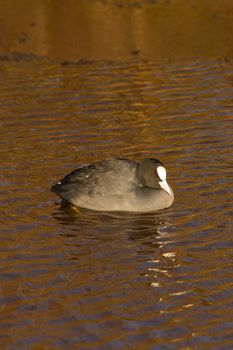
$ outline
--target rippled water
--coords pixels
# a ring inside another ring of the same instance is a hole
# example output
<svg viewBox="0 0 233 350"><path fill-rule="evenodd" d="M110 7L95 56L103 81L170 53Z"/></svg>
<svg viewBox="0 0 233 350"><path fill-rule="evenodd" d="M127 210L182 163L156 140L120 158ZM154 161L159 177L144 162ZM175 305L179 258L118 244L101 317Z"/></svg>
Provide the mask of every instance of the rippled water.
<svg viewBox="0 0 233 350"><path fill-rule="evenodd" d="M61 63L31 59L1 63L0 87L1 147L1 236L0 339L1 349L212 349L233 349L233 322L232 197L233 103L232 98L233 68L231 62L209 61L189 61L185 64L155 63L138 60L126 62L82 61ZM148 156L160 157L165 163L176 197L174 205L167 210L145 215L104 213L61 207L60 201L50 190L50 185L80 164L103 159L110 156L121 156L138 159Z"/></svg>

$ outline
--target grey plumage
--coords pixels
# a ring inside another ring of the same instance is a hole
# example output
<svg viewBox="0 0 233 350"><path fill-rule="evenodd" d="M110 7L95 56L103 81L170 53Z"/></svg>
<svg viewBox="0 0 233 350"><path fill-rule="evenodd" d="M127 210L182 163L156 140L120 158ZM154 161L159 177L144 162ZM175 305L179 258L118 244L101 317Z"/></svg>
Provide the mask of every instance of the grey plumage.
<svg viewBox="0 0 233 350"><path fill-rule="evenodd" d="M172 189L170 194L161 188L160 181L157 171L158 166L163 166L163 163L156 159L152 158L145 159L140 163L131 160L120 158L113 158L91 164L83 165L70 173L52 187L51 190L60 196L64 200L76 206L97 210L110 211L131 211L144 212L162 209L170 206L174 199L174 195Z"/></svg>

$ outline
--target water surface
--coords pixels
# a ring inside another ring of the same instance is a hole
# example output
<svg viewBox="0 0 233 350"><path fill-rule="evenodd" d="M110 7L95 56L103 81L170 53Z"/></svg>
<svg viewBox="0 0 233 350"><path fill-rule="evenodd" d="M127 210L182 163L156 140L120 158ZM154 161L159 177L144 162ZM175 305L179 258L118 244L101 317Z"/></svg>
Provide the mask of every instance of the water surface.
<svg viewBox="0 0 233 350"><path fill-rule="evenodd" d="M1 160L1 186L0 303L0 349L137 349L233 349L233 326L232 197L233 104L232 99L233 67L231 61L206 58L179 60L144 59L135 55L120 60L98 59L82 60L78 58L70 60L41 59L31 54L13 54L9 52L1 56L0 78ZM155 213L142 214L97 212L61 206L60 200L49 190L52 184L81 163L92 162L112 156L122 156L138 160L148 156L160 157L166 164L169 182L173 187L176 196L174 205L169 209Z"/></svg>

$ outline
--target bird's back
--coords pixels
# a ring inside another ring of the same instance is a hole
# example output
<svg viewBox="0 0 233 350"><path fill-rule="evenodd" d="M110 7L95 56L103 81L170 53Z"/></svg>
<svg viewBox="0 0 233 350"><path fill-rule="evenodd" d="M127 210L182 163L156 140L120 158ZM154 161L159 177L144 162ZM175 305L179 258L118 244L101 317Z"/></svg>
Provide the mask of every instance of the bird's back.
<svg viewBox="0 0 233 350"><path fill-rule="evenodd" d="M136 162L120 158L113 158L91 164L83 165L70 173L52 187L51 190L57 194L63 199L76 205L77 202L82 200L94 198L100 198L105 199L111 196L120 196L131 189L137 181L135 173L137 164Z"/></svg>

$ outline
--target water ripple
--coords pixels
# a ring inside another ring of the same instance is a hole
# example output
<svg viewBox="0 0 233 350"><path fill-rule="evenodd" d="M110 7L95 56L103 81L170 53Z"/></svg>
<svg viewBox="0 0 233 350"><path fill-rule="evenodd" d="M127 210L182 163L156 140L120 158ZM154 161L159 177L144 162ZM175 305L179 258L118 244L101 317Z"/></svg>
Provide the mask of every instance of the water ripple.
<svg viewBox="0 0 233 350"><path fill-rule="evenodd" d="M232 303L233 299L232 280L232 150L233 146L232 83L233 70L230 62L195 62L184 65L166 64L138 61L128 63L98 62L62 65L37 60L26 64L15 62L2 62L3 74L0 78L1 121L2 125L0 141L3 161L1 165L1 261L0 272L2 283L0 297L1 302L0 335L6 349L38 348L123 349L131 347L135 349L210 349L232 349ZM173 207L157 213L138 215L127 213L99 213L62 206L49 190L51 184L79 164L118 155L136 159L151 156L161 157L167 165L169 180L174 188L176 199Z"/></svg>

